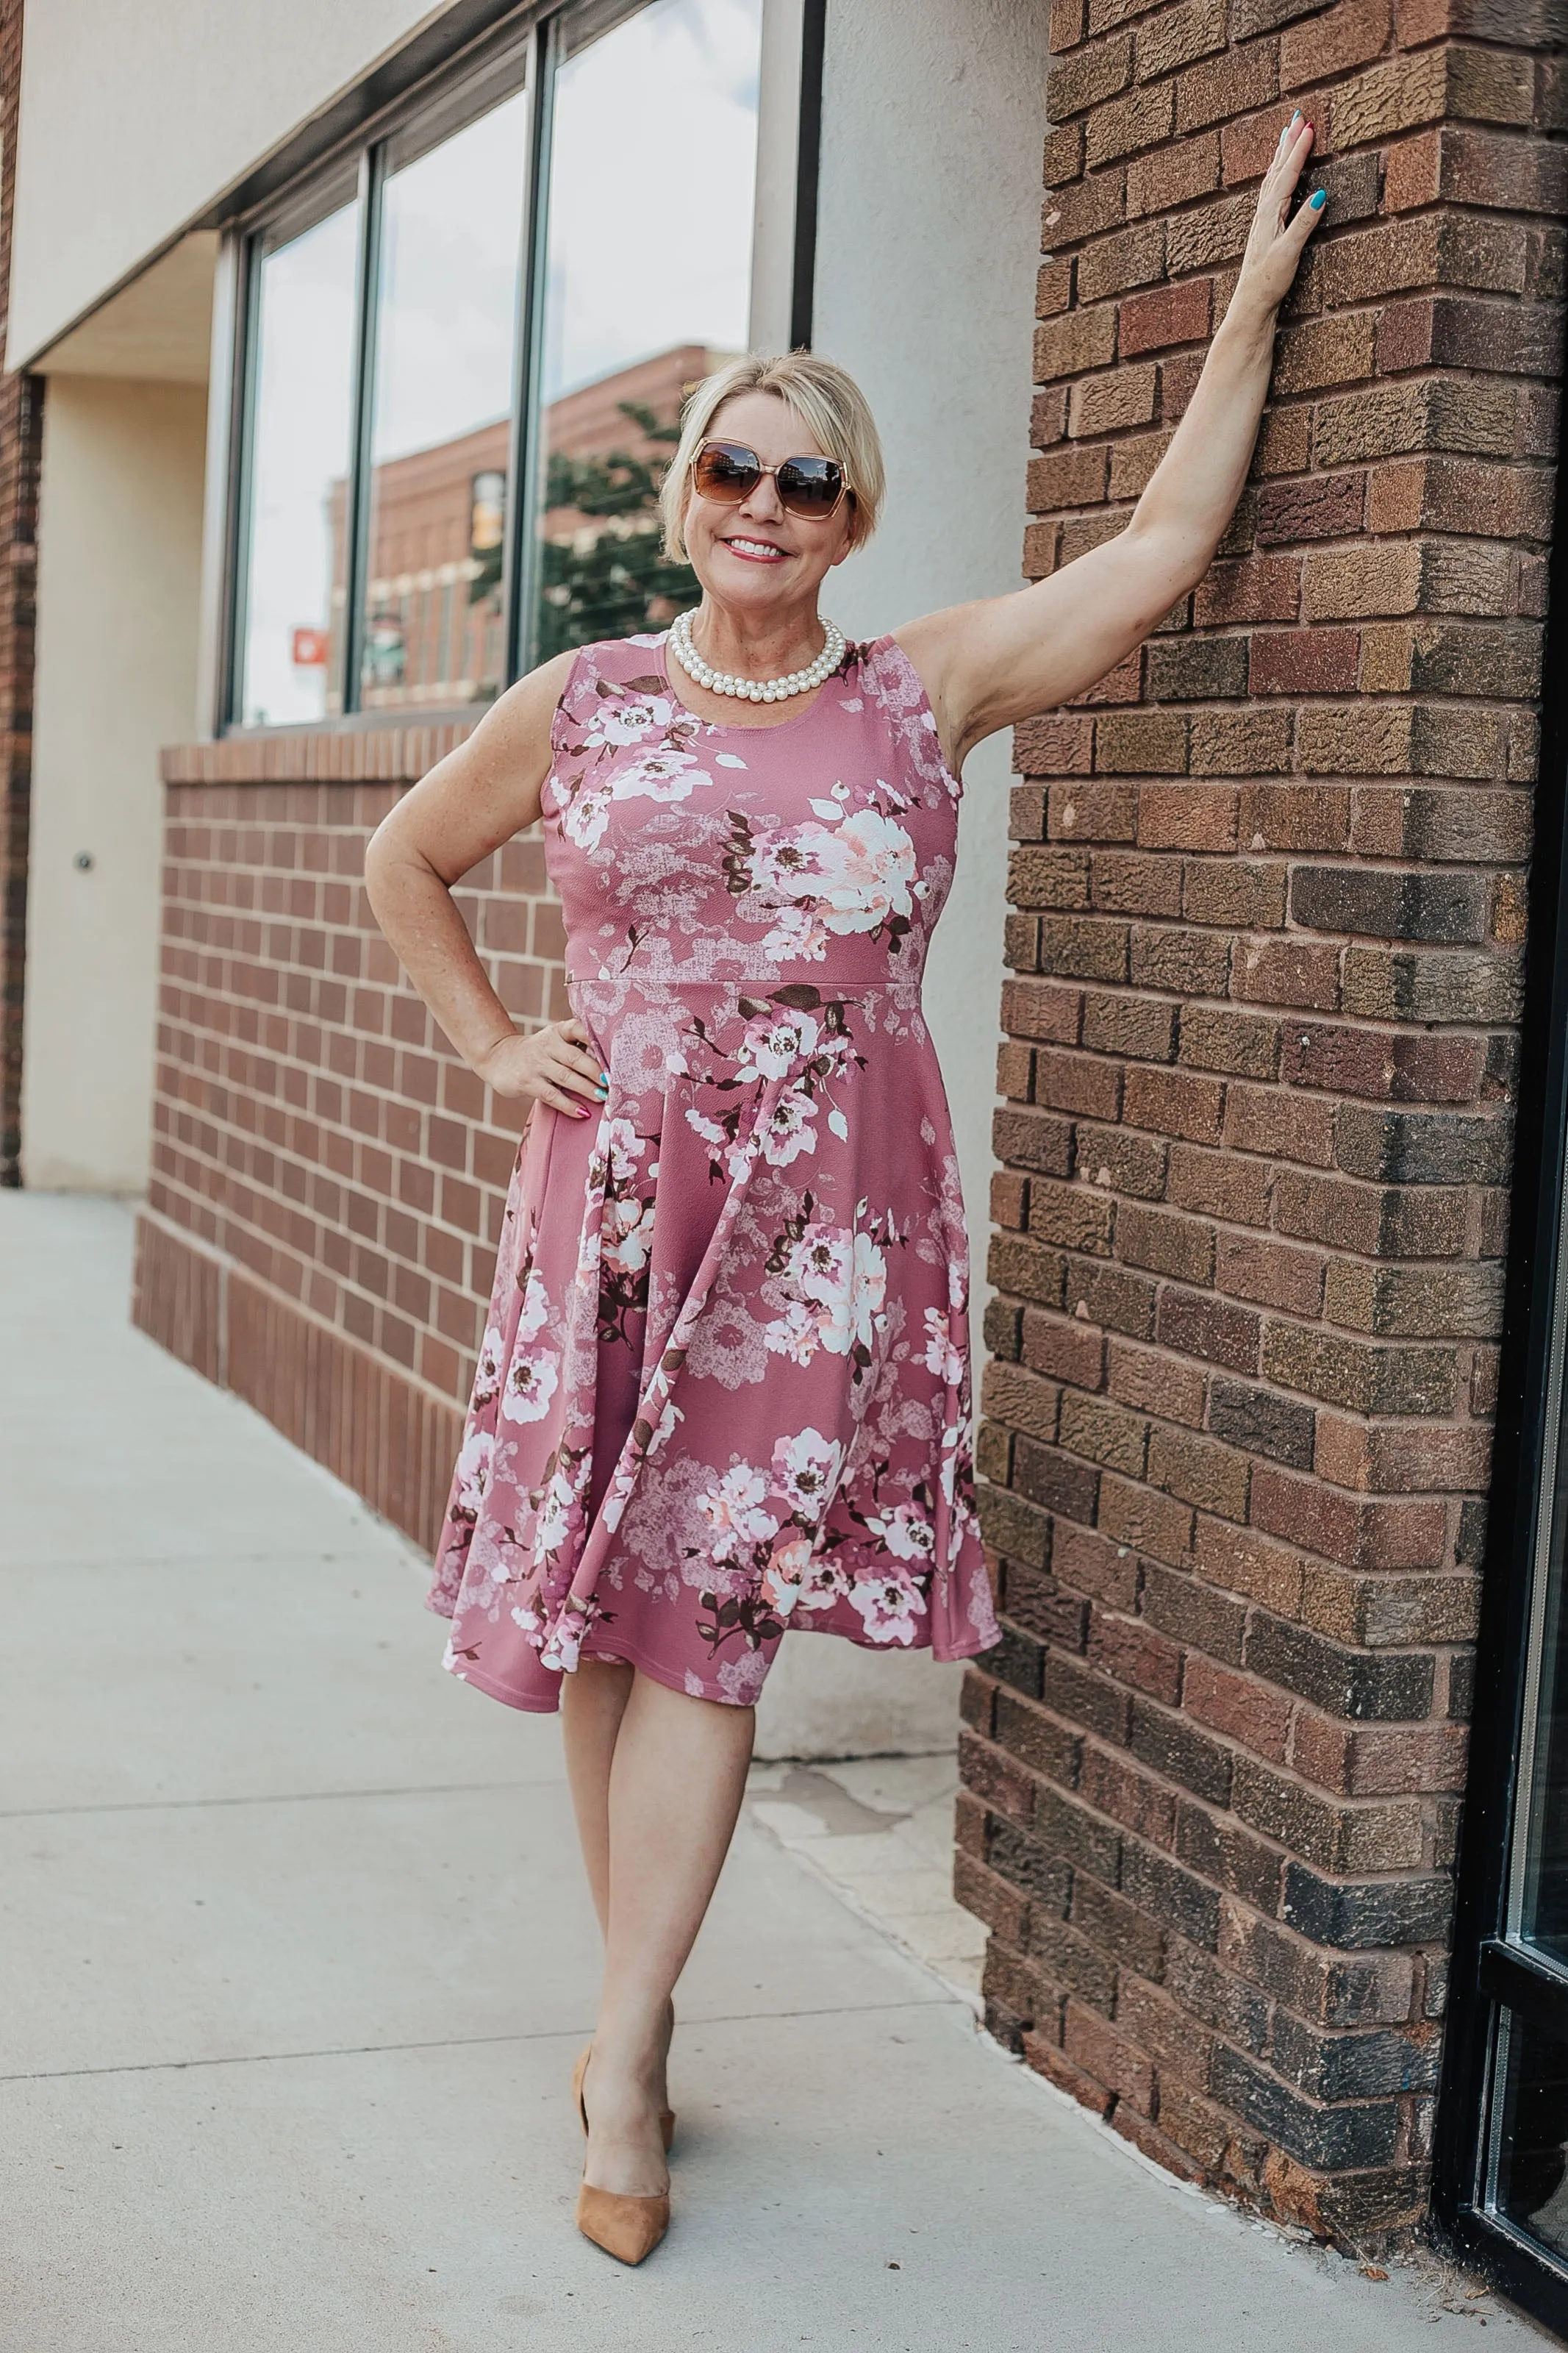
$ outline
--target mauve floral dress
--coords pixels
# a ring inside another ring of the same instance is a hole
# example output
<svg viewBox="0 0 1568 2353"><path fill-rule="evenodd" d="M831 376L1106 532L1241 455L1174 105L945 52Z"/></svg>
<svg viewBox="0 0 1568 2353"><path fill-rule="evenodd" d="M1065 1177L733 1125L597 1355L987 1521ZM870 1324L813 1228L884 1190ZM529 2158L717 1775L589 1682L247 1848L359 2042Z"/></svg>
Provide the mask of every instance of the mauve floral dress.
<svg viewBox="0 0 1568 2353"><path fill-rule="evenodd" d="M542 813L548 868L564 910L570 998L608 1072L608 1100L587 1120L534 1106L509 1195L489 1319L430 1600L453 1620L446 1662L455 1674L517 1708L550 1712L580 1657L626 1660L674 1689L738 1705L754 1701L786 1627L839 1634L878 1649L928 1645L943 1660L984 1651L998 1636L973 1504L966 1238L949 1110L920 1001L924 954L952 881L960 786L945 766L920 677L891 638L852 648L806 712L767 728L706 724L672 690L661 635L582 649L555 715Z"/></svg>

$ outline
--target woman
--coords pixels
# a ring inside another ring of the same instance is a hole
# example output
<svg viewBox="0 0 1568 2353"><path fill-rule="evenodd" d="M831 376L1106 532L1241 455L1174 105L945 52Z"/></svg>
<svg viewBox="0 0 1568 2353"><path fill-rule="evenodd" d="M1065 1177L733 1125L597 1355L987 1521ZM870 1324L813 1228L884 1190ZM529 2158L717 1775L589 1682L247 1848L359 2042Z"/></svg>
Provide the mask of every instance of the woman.
<svg viewBox="0 0 1568 2353"><path fill-rule="evenodd" d="M997 1635L970 1497L966 1251L947 1105L920 1011L920 967L951 879L962 763L984 736L1090 688L1204 575L1241 491L1268 381L1275 318L1324 198L1289 214L1313 134L1299 114L1281 134L1230 305L1185 416L1126 529L1047 581L847 647L816 611L822 582L874 529L883 485L874 427L853 383L810 355L736 362L696 390L664 491L667 544L697 572L701 605L668 632L565 653L521 681L382 824L366 863L375 915L452 1043L500 1097L532 1106L507 1208L490 1314L432 1599L454 1618L448 1666L513 1706L562 1710L569 1778L606 1953L598 2024L574 2084L588 2141L578 2225L621 2260L640 2262L667 2227L670 1996L708 1905L738 1815L762 1679L786 1625L969 1657ZM485 976L449 893L458 877L540 817L566 920L572 1018L519 1035Z"/></svg>

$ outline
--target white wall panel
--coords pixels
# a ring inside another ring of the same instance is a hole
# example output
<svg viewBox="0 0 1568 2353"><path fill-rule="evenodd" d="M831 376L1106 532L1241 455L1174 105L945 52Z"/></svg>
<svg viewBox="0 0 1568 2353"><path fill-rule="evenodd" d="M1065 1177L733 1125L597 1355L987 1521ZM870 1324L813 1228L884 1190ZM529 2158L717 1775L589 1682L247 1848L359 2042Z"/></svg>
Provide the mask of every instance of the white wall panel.
<svg viewBox="0 0 1568 2353"><path fill-rule="evenodd" d="M1036 274L1038 261L1048 11L1040 0L828 0L814 342L855 374L870 399L887 447L889 489L885 522L873 543L830 581L826 606L855 636L879 633L923 612L1019 586ZM954 1115L976 1271L977 1303L986 1228L1000 996L1010 744L1005 735L984 745L966 763L958 877L933 946L925 998Z"/></svg>
<svg viewBox="0 0 1568 2353"><path fill-rule="evenodd" d="M447 10L399 0L48 0L26 12L24 38L7 366L23 364L383 57Z"/></svg>

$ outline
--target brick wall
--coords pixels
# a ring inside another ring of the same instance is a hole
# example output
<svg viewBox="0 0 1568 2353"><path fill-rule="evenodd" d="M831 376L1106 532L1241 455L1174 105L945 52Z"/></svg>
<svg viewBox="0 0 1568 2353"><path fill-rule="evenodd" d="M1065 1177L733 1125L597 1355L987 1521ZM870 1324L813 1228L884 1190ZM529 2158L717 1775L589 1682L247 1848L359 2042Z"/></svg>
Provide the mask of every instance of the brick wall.
<svg viewBox="0 0 1568 2353"><path fill-rule="evenodd" d="M0 1186L20 1182L20 1096L30 786L37 520L43 386L41 379L20 374L0 374ZM4 340L9 278L23 16L20 0L0 0L0 344Z"/></svg>
<svg viewBox="0 0 1568 2353"><path fill-rule="evenodd" d="M241 738L165 754L167 817L153 1176L139 1239L136 1320L183 1358L237 1389L408 1533L433 1545L446 1500L521 1123L453 1055L373 923L362 878L367 838L400 793L460 738L460 727ZM537 834L513 840L464 880L455 894L504 1004L523 1021L564 1016L561 922Z"/></svg>
<svg viewBox="0 0 1568 2353"><path fill-rule="evenodd" d="M1041 576L1119 528L1161 453L1227 301L1260 174L1293 104L1317 122L1330 208L1288 311L1250 487L1211 575L1152 639L1081 704L1019 730L990 1310L980 1451L1006 1635L967 1689L958 1890L992 1925L985 1986L993 2031L1165 2165L1344 2239L1409 2222L1424 2210L1489 1471L1556 411L1567 194L1563 11L1542 0L1055 1L1026 568Z"/></svg>

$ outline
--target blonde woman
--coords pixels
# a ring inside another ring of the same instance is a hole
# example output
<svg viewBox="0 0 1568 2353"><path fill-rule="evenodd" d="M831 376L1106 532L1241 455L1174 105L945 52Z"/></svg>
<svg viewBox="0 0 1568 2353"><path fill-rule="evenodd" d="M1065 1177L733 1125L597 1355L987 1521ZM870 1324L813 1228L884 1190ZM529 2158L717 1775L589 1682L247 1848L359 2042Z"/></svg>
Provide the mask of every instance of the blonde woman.
<svg viewBox="0 0 1568 2353"><path fill-rule="evenodd" d="M1126 655L1206 570L1242 489L1269 376L1276 315L1324 200L1289 210L1313 134L1299 115L1281 135L1230 305L1184 419L1125 530L1047 581L852 645L817 610L823 584L878 523L883 464L865 398L843 371L811 354L738 361L697 387L663 493L668 548L693 565L702 601L667 631L564 653L521 681L383 823L366 864L377 919L454 1046L501 1098L532 1106L508 1203L489 1315L431 1600L452 1618L452 1672L516 1708L562 1712L570 1782L606 1955L596 2029L574 2085L587 2141L578 2226L623 2262L641 2262L668 2227L671 1996L714 1889L743 1795L756 1696L785 1629L963 1659L997 1637L971 1493L966 1240L948 1110L921 1005L921 969L952 878L963 758L985 735L1082 692ZM449 893L458 876L539 820L565 919L571 1018L520 1034L489 986Z"/></svg>

